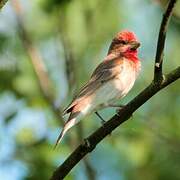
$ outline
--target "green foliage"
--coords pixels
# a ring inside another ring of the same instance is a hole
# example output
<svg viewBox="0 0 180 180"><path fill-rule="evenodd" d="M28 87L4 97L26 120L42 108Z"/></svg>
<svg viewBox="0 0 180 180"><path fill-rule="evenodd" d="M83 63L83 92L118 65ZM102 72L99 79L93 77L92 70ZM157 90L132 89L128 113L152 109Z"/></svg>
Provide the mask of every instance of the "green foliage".
<svg viewBox="0 0 180 180"><path fill-rule="evenodd" d="M5 46L8 39L8 38L5 34L1 33L0 34L0 43L1 41L0 46L0 52L1 52L3 47Z"/></svg>
<svg viewBox="0 0 180 180"><path fill-rule="evenodd" d="M132 91L120 103L126 103L145 87L152 80L155 49L162 10L157 4L148 0L124 1L112 0L108 1L100 0L40 0L22 1L24 25L34 46L41 56L53 86L56 106L64 107L71 101L72 95L89 77L92 71L107 53L108 46L115 33L123 29L129 29L135 32L142 44L139 55L142 60L142 71ZM76 128L72 128L67 134L59 148L53 152L52 148L60 130L58 117L51 108L52 104L43 95L28 52L19 35L14 16L14 12L2 10L0 32L0 137L1 141L0 152L0 178L7 180L25 179L30 180L49 179L53 171L73 150L68 143L71 136L74 148L79 143ZM91 165L96 171L96 179L104 179L143 180L180 179L179 169L180 165L180 130L179 112L180 104L180 85L178 81L162 91L145 104L124 124L103 141L88 157ZM179 47L180 33L179 29L180 25L178 21L173 20L169 27L165 53L164 70L168 72L179 65L180 52ZM100 126L96 116L90 115L83 120L83 139ZM67 81L66 62L67 56L74 63L76 84L70 88ZM79 163L66 179L88 179L83 163ZM115 109L105 109L101 113L104 118L108 119L115 113ZM20 165L14 164L18 161ZM3 166L5 161L7 165Z"/></svg>
<svg viewBox="0 0 180 180"><path fill-rule="evenodd" d="M44 1L42 2L42 6L46 12L50 13L51 12L56 9L64 7L69 4L72 0L52 0L50 1Z"/></svg>

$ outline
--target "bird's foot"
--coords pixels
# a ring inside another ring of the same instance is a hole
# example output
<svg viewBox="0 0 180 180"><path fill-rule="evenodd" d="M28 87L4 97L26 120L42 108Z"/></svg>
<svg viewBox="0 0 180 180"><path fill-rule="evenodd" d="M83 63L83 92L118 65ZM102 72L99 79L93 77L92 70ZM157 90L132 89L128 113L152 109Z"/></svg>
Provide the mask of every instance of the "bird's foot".
<svg viewBox="0 0 180 180"><path fill-rule="evenodd" d="M120 110L126 106L124 105L120 105L119 108L116 109L116 115L119 116L120 116Z"/></svg>
<svg viewBox="0 0 180 180"><path fill-rule="evenodd" d="M104 104L105 109L106 108L111 107L118 108L116 109L116 113L119 117L119 110L125 107L125 105L119 104L115 104L108 103Z"/></svg>
<svg viewBox="0 0 180 180"><path fill-rule="evenodd" d="M104 125L106 122L100 114L96 111L95 113L99 118L101 121L102 126L104 126Z"/></svg>
<svg viewBox="0 0 180 180"><path fill-rule="evenodd" d="M120 117L121 116L120 111L123 107L116 109L116 115ZM133 118L133 114L131 114L130 118Z"/></svg>

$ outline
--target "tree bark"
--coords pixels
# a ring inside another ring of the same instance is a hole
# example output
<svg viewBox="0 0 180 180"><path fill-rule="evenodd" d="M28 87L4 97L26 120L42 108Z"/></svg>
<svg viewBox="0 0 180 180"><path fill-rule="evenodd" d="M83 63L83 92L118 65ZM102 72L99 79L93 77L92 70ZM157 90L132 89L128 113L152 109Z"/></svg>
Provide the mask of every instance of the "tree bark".
<svg viewBox="0 0 180 180"><path fill-rule="evenodd" d="M51 178L51 180L58 180L62 179L68 175L72 168L90 152L95 149L96 145L102 141L107 135L111 134L113 130L114 130L124 122L128 120L136 110L162 89L174 82L180 78L180 66L168 74L167 75L163 75L162 66L164 49L165 43L166 33L169 21L172 14L173 8L177 0L170 0L168 4L168 6L162 20L158 39L156 55L154 69L154 80L152 81L148 87L147 87L138 95L123 108L119 110L118 114L115 115L101 127L98 129L87 138L85 139L83 143L78 146L70 155L54 172Z"/></svg>

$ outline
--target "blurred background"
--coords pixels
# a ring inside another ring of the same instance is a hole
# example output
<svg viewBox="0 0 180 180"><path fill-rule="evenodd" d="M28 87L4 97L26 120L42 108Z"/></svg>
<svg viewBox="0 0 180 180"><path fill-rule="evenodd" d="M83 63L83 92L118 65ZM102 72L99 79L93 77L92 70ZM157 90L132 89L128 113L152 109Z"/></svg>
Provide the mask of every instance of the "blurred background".
<svg viewBox="0 0 180 180"><path fill-rule="evenodd" d="M85 118L80 124L69 131L58 148L53 151L53 147L62 127L63 121L61 114L62 109L69 104L74 95L91 74L93 70L102 60L106 55L108 48L113 36L119 31L127 29L136 33L142 45L139 54L142 64L142 71L131 92L120 103L125 104L129 101L151 82L153 75L153 67L158 33L161 20L167 0L108 0L50 0L11 0L1 9L0 16L0 180L45 180L50 178L53 172L77 146L82 140L101 126L99 119L93 114ZM95 150L76 166L66 178L68 180L159 180L180 180L180 83L176 82L160 92L134 113L130 120L122 125L97 146ZM164 62L164 71L167 73L179 65L180 55L180 2L178 1L168 30ZM99 112L107 120L115 113L115 109L110 108Z"/></svg>

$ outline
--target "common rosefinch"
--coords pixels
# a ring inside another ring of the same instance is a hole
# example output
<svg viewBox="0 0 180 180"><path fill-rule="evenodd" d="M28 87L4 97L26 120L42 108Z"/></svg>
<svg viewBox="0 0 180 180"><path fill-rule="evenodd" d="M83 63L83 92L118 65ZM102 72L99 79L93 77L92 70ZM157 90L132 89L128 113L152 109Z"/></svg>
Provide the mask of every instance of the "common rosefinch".
<svg viewBox="0 0 180 180"><path fill-rule="evenodd" d="M80 119L89 113L98 109L106 106L110 103L125 96L133 86L138 74L140 70L141 65L137 55L137 49L140 45L134 33L127 31L123 31L118 33L112 41L108 53L103 62L99 64L93 73L89 81L82 87L80 91L69 106L65 109L63 114L70 114L68 119L65 124L63 129L60 134L58 138L55 146L60 142L65 134L69 129L80 121Z"/></svg>

